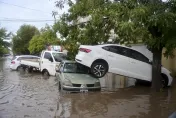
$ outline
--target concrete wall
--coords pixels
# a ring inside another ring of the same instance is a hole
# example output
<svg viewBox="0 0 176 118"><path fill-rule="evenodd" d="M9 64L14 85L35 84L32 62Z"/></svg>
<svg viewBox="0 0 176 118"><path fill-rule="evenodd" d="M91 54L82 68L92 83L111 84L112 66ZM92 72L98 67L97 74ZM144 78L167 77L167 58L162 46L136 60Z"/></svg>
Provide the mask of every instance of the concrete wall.
<svg viewBox="0 0 176 118"><path fill-rule="evenodd" d="M101 86L103 89L110 91L114 91L118 89L119 88L123 88L133 86L135 85L135 82L136 80L132 78L129 78L122 76L111 73L107 73L103 78L100 78Z"/></svg>
<svg viewBox="0 0 176 118"><path fill-rule="evenodd" d="M171 72L176 73L176 54L176 50L174 50L174 54L175 56L173 58L169 57L169 58L164 57L164 53L162 57L162 65L166 68L170 70ZM163 51L163 53L165 52L165 48Z"/></svg>

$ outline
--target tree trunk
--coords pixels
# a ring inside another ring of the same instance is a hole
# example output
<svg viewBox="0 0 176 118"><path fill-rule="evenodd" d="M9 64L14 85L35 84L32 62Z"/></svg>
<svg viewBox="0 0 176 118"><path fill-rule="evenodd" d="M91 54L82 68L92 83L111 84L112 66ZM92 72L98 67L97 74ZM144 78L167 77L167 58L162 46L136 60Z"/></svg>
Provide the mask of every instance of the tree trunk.
<svg viewBox="0 0 176 118"><path fill-rule="evenodd" d="M152 50L153 54L153 58L152 69L152 88L156 90L157 91L159 91L160 90L162 86L161 81L161 65L162 53L162 49L158 49L156 48Z"/></svg>

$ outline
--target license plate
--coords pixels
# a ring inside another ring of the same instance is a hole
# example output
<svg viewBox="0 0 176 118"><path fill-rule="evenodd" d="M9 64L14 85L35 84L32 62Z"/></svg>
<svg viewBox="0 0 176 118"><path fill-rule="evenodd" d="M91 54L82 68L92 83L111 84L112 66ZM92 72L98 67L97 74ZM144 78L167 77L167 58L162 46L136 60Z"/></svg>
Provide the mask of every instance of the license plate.
<svg viewBox="0 0 176 118"><path fill-rule="evenodd" d="M88 89L85 87L88 87L84 84L82 84L80 90L80 92L88 92Z"/></svg>
<svg viewBox="0 0 176 118"><path fill-rule="evenodd" d="M80 92L88 92L88 89L80 89Z"/></svg>

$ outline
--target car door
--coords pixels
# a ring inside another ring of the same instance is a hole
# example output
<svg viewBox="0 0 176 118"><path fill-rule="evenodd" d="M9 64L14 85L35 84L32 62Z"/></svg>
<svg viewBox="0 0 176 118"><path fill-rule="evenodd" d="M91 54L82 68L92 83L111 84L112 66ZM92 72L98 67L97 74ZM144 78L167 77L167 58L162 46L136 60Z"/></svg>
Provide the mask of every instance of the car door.
<svg viewBox="0 0 176 118"><path fill-rule="evenodd" d="M130 60L129 73L131 77L144 80L151 81L152 71L152 67L150 63L149 59L139 52L134 50L130 49L128 56L131 58L129 58Z"/></svg>
<svg viewBox="0 0 176 118"><path fill-rule="evenodd" d="M106 53L109 65L109 72L110 72L126 76L128 76L128 71L129 59L126 55L126 52L122 47L113 45L109 46L106 46L102 48L108 51Z"/></svg>
<svg viewBox="0 0 176 118"><path fill-rule="evenodd" d="M55 75L55 65L54 60L51 54L52 53L46 52L44 52L44 55L41 62L41 68L42 70L45 69L49 72L50 75Z"/></svg>

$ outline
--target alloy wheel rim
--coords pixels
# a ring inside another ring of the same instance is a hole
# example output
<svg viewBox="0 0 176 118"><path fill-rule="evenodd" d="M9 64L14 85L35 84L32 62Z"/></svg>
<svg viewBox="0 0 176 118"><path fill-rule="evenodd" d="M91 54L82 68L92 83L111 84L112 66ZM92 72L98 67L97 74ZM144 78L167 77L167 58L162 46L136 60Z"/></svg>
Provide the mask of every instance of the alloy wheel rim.
<svg viewBox="0 0 176 118"><path fill-rule="evenodd" d="M94 65L93 71L94 75L98 76L99 77L100 77L104 74L105 70L104 66L100 64L95 66Z"/></svg>
<svg viewBox="0 0 176 118"><path fill-rule="evenodd" d="M165 81L163 78L162 83L162 87L165 87L166 82Z"/></svg>

